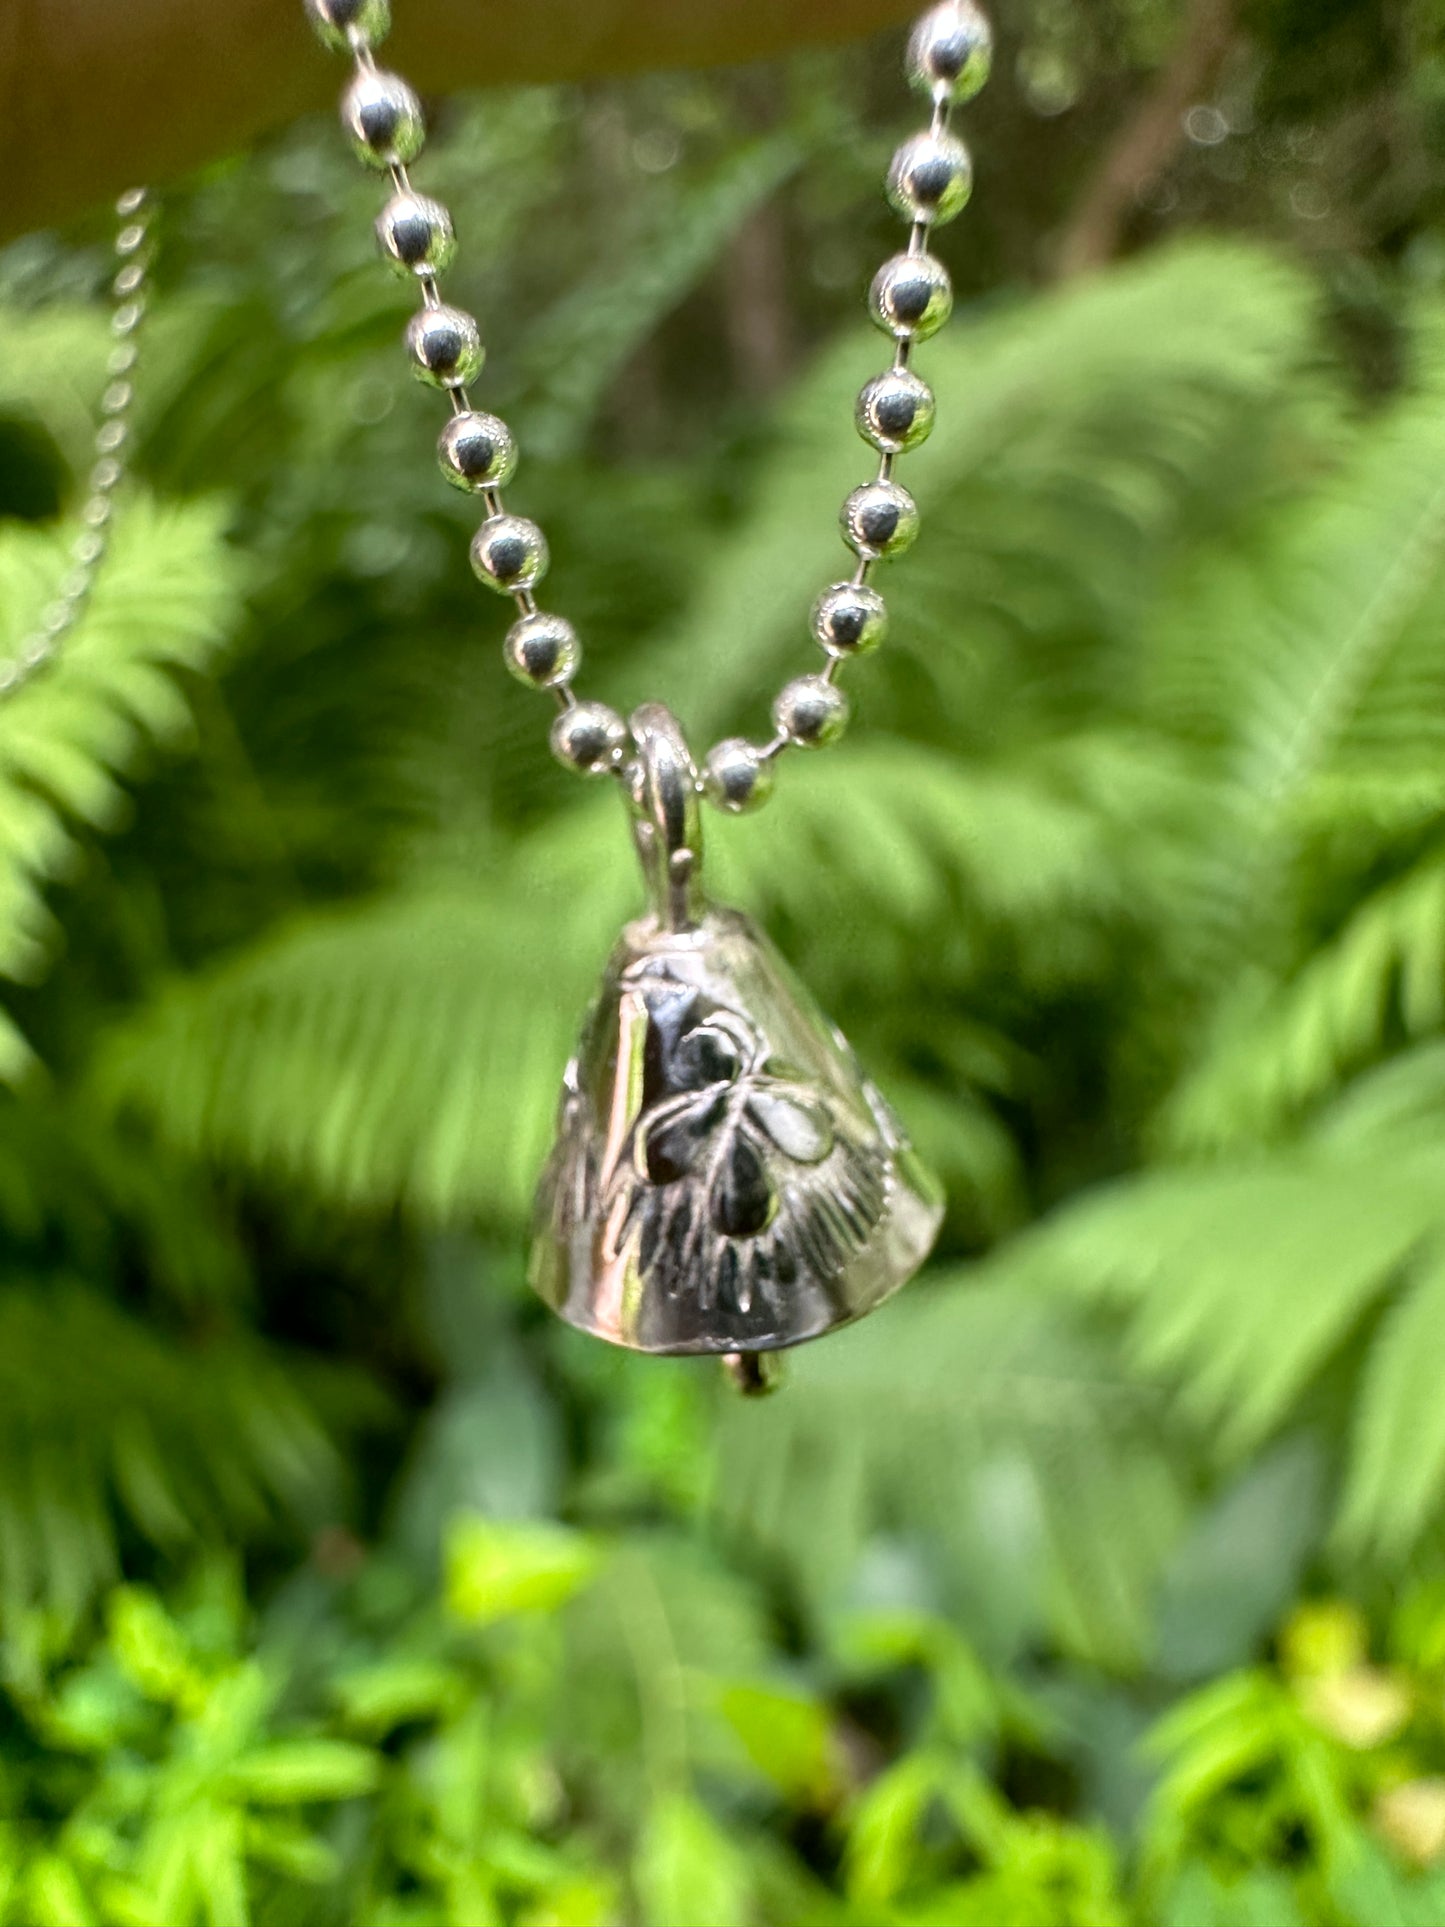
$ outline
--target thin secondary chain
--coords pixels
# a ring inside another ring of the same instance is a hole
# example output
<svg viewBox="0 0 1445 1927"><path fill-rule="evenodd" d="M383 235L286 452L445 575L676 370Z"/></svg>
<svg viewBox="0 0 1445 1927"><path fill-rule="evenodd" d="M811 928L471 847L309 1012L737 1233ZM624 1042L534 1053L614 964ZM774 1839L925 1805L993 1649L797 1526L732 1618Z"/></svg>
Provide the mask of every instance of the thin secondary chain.
<svg viewBox="0 0 1445 1927"><path fill-rule="evenodd" d="M774 736L762 745L734 737L715 746L703 764L703 790L719 808L738 813L767 800L777 759L788 747L825 748L844 733L851 710L838 682L845 660L877 647L887 631L887 609L870 580L876 564L911 548L920 527L916 502L893 477L897 457L923 444L934 423L935 396L912 370L913 348L945 324L954 303L949 273L929 250L930 231L960 213L971 195L972 171L968 152L951 132L952 109L982 88L991 62L991 30L972 0L946 0L918 22L909 41L908 78L934 101L931 127L899 148L888 173L888 198L910 224L909 245L882 266L869 289L872 319L896 343L892 367L865 385L855 410L859 431L880 455L876 477L850 493L840 515L843 536L857 558L852 577L825 590L812 611L812 633L827 657L824 669L788 682L773 704ZM504 644L508 668L529 686L552 693L559 710L550 734L554 754L581 774L621 773L630 737L622 716L605 704L579 700L573 688L582 650L572 625L540 608L534 593L550 562L545 535L533 521L507 512L502 491L517 468L517 443L506 423L474 407L469 392L486 359L476 318L443 300L438 280L455 255L455 231L447 208L413 190L409 169L425 143L425 123L420 98L401 77L378 66L374 51L391 26L389 0L304 0L322 41L353 59L353 77L342 98L342 118L361 160L389 176L394 193L376 222L380 246L395 268L419 282L422 306L407 327L407 343L417 377L447 392L453 412L438 445L446 479L481 498L487 517L471 543L471 563L481 582L514 600L518 617Z"/></svg>
<svg viewBox="0 0 1445 1927"><path fill-rule="evenodd" d="M122 194L115 205L117 228L113 245L117 266L110 288L114 303L110 328L117 341L108 358L109 381L101 400L101 421L94 438L95 459L88 478L89 493L79 513L84 530L71 547L72 566L61 581L57 595L42 612L37 626L19 642L11 659L0 664L0 701L12 696L55 663L88 606L107 554L116 493L127 478L130 426L151 262L151 203L146 189L138 186Z"/></svg>

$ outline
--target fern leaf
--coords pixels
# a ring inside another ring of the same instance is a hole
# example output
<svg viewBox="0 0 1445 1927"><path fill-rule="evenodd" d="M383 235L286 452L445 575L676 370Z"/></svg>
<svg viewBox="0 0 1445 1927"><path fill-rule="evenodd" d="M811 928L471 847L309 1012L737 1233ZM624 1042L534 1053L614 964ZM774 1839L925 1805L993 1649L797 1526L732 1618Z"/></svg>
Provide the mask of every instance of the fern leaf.
<svg viewBox="0 0 1445 1927"><path fill-rule="evenodd" d="M845 1333L797 1361L786 1398L746 1415L728 1414L719 1447L717 1505L733 1532L781 1562L819 1609L838 1594L869 1542L880 1534L938 1548L945 1566L938 1578L961 1586L991 1639L1022 1643L1037 1629L1017 1623L988 1625L990 1606L997 1612L1001 1571L1043 1552L1053 1603L1053 1631L1073 1648L1115 1661L1140 1651L1147 1639L1149 1596L1183 1518L1180 1470L1151 1394L1121 1374L1106 1341L1086 1318L1036 1292L979 1286L957 1277L900 1300L862 1334ZM1005 1491L1012 1532L1029 1543L1010 1546L992 1516ZM993 1597L975 1578L981 1558L993 1576Z"/></svg>
<svg viewBox="0 0 1445 1927"><path fill-rule="evenodd" d="M9 1284L0 1294L0 1602L10 1609L41 1599L75 1612L118 1570L117 1516L157 1547L213 1536L216 1526L254 1529L282 1510L304 1513L335 1502L340 1467L332 1446L290 1378L258 1344L238 1341L182 1351L79 1284L40 1288Z"/></svg>
<svg viewBox="0 0 1445 1927"><path fill-rule="evenodd" d="M1301 1394L1359 1320L1381 1298L1403 1265L1434 1231L1440 1210L1438 1159L1416 1156L1332 1158L1316 1154L1281 1155L1252 1166L1159 1173L1124 1182L1062 1213L998 1261L1003 1270L1046 1279L1074 1294L1127 1311L1126 1354L1144 1375L1178 1384L1181 1407L1228 1457L1250 1450L1280 1426Z"/></svg>
<svg viewBox="0 0 1445 1927"><path fill-rule="evenodd" d="M1441 1359L1445 1356L1445 1251L1437 1244L1421 1255L1399 1300L1391 1308L1368 1360L1354 1418L1349 1475L1340 1504L1339 1531L1344 1542L1398 1556L1410 1549L1438 1511L1445 1488L1445 1403L1440 1396Z"/></svg>
<svg viewBox="0 0 1445 1927"><path fill-rule="evenodd" d="M175 676L177 669L202 667L213 657L235 604L234 575L223 547L219 512L203 505L161 510L134 502L117 523L113 552L85 616L55 665L10 697L0 718L0 975L27 982L43 972L54 930L43 892L73 858L76 825L101 832L115 827L123 805L122 782L148 743L171 741L186 727L189 713ZM12 528L0 534L0 657L9 657L34 625L68 564L61 537ZM23 1054L12 1026L0 1053L14 1075Z"/></svg>
<svg viewBox="0 0 1445 1927"><path fill-rule="evenodd" d="M1336 938L1316 951L1297 978L1223 1026L1203 1059L1172 1095L1162 1126L1164 1142L1179 1149L1208 1149L1276 1134L1380 1050L1393 1031L1415 1040L1438 1030L1445 1021L1445 861L1436 856L1363 901Z"/></svg>

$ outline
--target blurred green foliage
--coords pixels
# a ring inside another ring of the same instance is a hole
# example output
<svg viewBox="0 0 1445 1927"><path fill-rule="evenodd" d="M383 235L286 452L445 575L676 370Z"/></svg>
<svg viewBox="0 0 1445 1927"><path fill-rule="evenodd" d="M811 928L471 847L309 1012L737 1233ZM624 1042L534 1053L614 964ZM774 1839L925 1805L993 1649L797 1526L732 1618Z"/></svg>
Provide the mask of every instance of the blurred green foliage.
<svg viewBox="0 0 1445 1927"><path fill-rule="evenodd" d="M1177 59L1188 10L1170 0L1019 1L976 130L979 203L939 244L957 274L960 318L925 354L941 423L909 468L926 535L889 587L893 638L853 679L859 721L841 751L790 769L763 817L709 827L714 889L760 913L904 1111L951 1193L939 1262L884 1315L798 1359L779 1400L735 1407L706 1370L613 1355L551 1322L521 1284L527 1208L575 1023L638 885L615 796L581 792L546 757L541 709L499 671L504 618L466 571L468 514L430 465L436 399L407 385L396 346L408 305L365 246L373 199L328 125L303 127L173 197L140 409L139 475L87 623L55 670L0 707L0 1918L9 1927L1223 1927L1439 1927L1445 1899L1445 490L1445 15L1438 5L1262 0L1122 220L1117 263L1083 283L1051 280L1087 177ZM847 400L880 359L855 299L891 234L876 185L904 116L890 64L857 52L762 71L441 104L424 184L453 203L466 248L455 286L495 345L481 392L516 425L527 459L513 496L553 537L550 596L584 631L589 691L673 701L698 739L763 728L769 691L807 660L806 607L839 567L833 505L864 470ZM101 221L0 255L0 658L26 632L63 569L107 347Z"/></svg>

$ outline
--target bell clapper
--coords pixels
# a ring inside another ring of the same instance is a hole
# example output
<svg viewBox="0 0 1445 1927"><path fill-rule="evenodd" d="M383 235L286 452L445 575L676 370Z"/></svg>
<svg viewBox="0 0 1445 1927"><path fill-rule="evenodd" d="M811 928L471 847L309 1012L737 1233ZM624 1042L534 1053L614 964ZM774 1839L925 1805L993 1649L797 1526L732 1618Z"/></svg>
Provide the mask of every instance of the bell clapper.
<svg viewBox="0 0 1445 1927"><path fill-rule="evenodd" d="M740 1396L750 1399L760 1399L770 1396L782 1386L784 1375L784 1362L776 1353L734 1352L723 1356L720 1362L730 1384Z"/></svg>

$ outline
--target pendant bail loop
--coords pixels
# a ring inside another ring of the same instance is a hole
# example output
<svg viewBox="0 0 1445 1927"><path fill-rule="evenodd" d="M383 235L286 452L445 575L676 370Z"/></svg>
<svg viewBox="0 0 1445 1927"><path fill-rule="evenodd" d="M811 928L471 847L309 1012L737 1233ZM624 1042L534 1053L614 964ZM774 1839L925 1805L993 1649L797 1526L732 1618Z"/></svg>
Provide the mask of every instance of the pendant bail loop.
<svg viewBox="0 0 1445 1927"><path fill-rule="evenodd" d="M654 913L662 929L675 933L695 928L705 911L701 885L702 842L699 775L678 721L663 704L650 703L637 708L629 723L637 754L626 770L626 784L631 804L634 837Z"/></svg>

